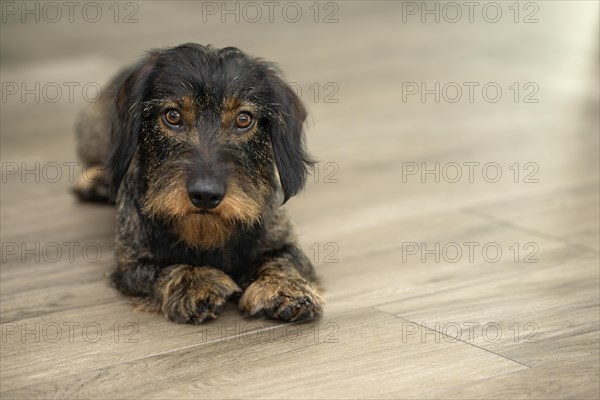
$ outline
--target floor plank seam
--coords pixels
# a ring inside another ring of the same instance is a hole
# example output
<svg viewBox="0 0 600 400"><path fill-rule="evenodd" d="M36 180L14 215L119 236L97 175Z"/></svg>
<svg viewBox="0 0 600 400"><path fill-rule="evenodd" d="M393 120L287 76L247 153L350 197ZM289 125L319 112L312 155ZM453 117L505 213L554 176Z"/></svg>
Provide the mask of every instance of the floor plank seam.
<svg viewBox="0 0 600 400"><path fill-rule="evenodd" d="M477 216L490 222L495 224L495 225L525 233L535 235L541 238L558 242L571 248L577 250L585 251L585 252L596 255L600 255L600 251L589 247L572 242L563 238L532 229L504 220L496 218L490 215L471 208L464 208L461 212L473 216Z"/></svg>
<svg viewBox="0 0 600 400"><path fill-rule="evenodd" d="M38 319L43 316L51 316L58 313L63 313L67 311L79 310L91 307L90 303L87 305L78 306L70 307L66 308L35 316L13 320L5 321L0 322L0 326L8 323L12 323L25 322L28 320L33 320ZM114 305L119 304L123 302L122 298L121 300L109 300L102 302L95 302L92 306L97 306ZM0 303L2 301L0 298Z"/></svg>
<svg viewBox="0 0 600 400"><path fill-rule="evenodd" d="M181 347L174 348L170 350L163 351L158 353L134 358L104 366L84 371L80 373L73 373L61 376L62 378L79 376L82 373L92 373L94 372L101 373L117 366L130 364L134 364L139 361L142 360L152 359L180 351L197 348L203 346L220 342L223 343L230 342L246 336L252 335L269 330L278 329L288 326L300 324L304 324L308 322L315 321L316 319L313 320L289 323L282 323L252 331L250 331L223 339L222 337L208 341ZM11 390L16 390L28 388L32 385L27 383L25 386L20 386L12 388ZM281 354L288 353L292 351L298 351L295 349ZM311 347L318 345L318 343L310 346ZM40 383L49 382L47 381L43 381Z"/></svg>
<svg viewBox="0 0 600 400"><path fill-rule="evenodd" d="M473 282L463 285L455 286L437 291L433 291L418 295L408 297L400 298L381 303L374 304L367 307L377 308L379 311L379 307L399 302L403 301L412 300L423 297L430 296L433 294L439 294L459 289L472 287L474 284ZM478 284L483 284L493 282L497 280L495 277L489 279L485 279L475 282Z"/></svg>
<svg viewBox="0 0 600 400"><path fill-rule="evenodd" d="M423 325L401 316L393 314L379 308L375 307L377 310L382 312L390 316L410 323L419 325L420 327L430 331L435 332L439 334L465 344L469 345L497 356L516 363L528 368L532 368L534 367L519 361L511 358L476 345L455 337L450 336L442 332Z"/></svg>

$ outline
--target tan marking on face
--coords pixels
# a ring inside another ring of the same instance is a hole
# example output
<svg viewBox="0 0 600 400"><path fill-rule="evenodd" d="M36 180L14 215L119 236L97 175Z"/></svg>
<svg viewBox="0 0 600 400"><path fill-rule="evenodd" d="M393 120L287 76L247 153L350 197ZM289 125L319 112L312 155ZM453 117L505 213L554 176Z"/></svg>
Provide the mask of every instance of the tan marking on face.
<svg viewBox="0 0 600 400"><path fill-rule="evenodd" d="M236 182L231 182L228 186L225 196L219 205L216 210L223 219L230 220L235 220L243 224L248 226L255 222L261 215L261 212L264 206L264 200L267 190L266 186L261 186L253 188L255 192L254 197L250 197L247 193L240 189Z"/></svg>
<svg viewBox="0 0 600 400"><path fill-rule="evenodd" d="M223 130L227 132L234 129L234 124L237 117L240 112L245 111L253 115L254 118L257 118L258 109L254 104L246 101L243 101L235 97L231 96L225 98L223 103L222 122ZM247 137L255 132L257 128L257 123L255 122L253 127L249 130L242 133L239 138Z"/></svg>
<svg viewBox="0 0 600 400"><path fill-rule="evenodd" d="M183 173L177 173L164 188L157 188L157 185L150 184L143 209L144 214L161 219L166 220L179 238L191 247L202 249L216 249L221 248L240 224L250 226L260 218L264 204L264 200L269 189L264 183L253 189L252 196L241 189L235 181L229 182L225 196L217 208L207 213L199 214L197 209L190 201L187 192Z"/></svg>
<svg viewBox="0 0 600 400"><path fill-rule="evenodd" d="M161 106L162 111L160 112L159 119L159 126L162 133L167 137L181 138L182 139L188 136L183 133L188 132L195 126L197 115L197 108L194 100L192 97L184 96L178 102L170 100L164 102ZM164 113L170 109L178 110L181 115L184 128L182 132L175 131L164 122ZM196 136L198 135L192 135L192 138Z"/></svg>
<svg viewBox="0 0 600 400"><path fill-rule="evenodd" d="M240 105L241 104L240 100L236 97L232 96L229 96L224 99L223 105L225 110L233 110L237 109Z"/></svg>
<svg viewBox="0 0 600 400"><path fill-rule="evenodd" d="M197 108L195 100L191 97L185 95L181 100L182 109L181 110L184 121L184 125L189 128L193 127L195 125L197 118Z"/></svg>

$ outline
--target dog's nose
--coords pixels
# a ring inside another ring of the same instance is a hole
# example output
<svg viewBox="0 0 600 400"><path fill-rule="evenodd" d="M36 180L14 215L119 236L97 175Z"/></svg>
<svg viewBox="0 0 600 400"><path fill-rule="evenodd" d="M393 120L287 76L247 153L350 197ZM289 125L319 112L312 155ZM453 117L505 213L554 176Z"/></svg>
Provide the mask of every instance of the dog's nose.
<svg viewBox="0 0 600 400"><path fill-rule="evenodd" d="M225 192L225 188L222 183L216 182L197 181L188 185L187 189L188 195L191 201L197 208L206 209L212 209L218 206L224 197Z"/></svg>

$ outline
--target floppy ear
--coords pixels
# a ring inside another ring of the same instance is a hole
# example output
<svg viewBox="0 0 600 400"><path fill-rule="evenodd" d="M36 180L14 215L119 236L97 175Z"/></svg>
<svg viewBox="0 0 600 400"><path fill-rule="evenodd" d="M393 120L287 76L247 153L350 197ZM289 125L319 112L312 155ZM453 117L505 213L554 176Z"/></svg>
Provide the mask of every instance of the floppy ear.
<svg viewBox="0 0 600 400"><path fill-rule="evenodd" d="M306 151L304 142L303 125L307 115L306 109L297 95L271 68L268 72L268 79L275 93L276 110L271 122L270 131L270 137L284 195L284 204L291 197L297 194L304 186L307 176L307 169L315 163Z"/></svg>
<svg viewBox="0 0 600 400"><path fill-rule="evenodd" d="M115 100L115 113L113 120L111 147L107 163L109 176L109 186L112 193L116 195L120 185L128 169L136 150L141 128L143 108L142 103L148 79L155 59L154 55L150 55L135 66L121 73L117 80Z"/></svg>

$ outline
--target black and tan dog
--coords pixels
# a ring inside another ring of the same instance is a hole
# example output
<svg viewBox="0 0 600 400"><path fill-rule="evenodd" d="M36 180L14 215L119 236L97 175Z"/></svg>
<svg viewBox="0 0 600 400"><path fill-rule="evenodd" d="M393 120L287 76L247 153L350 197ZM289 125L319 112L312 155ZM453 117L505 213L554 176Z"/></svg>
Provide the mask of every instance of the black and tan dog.
<svg viewBox="0 0 600 400"><path fill-rule="evenodd" d="M260 314L287 321L296 321L319 316L324 301L316 290L314 269L310 261L295 244L291 226L281 205L303 188L311 161L304 148L302 127L307 113L300 100L269 63L249 56L235 48L216 49L195 44L186 44L174 48L150 52L140 63L116 76L99 101L83 112L77 127L80 158L90 167L74 191L84 200L114 200L116 204L116 241L117 267L110 278L122 293L138 298L145 309L160 311L170 320L181 323L199 323L216 317L230 298L239 299L239 306L246 316ZM99 173L106 165L108 174Z"/></svg>

